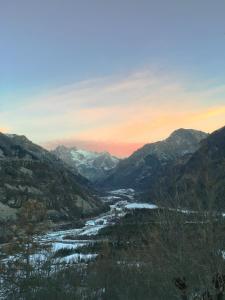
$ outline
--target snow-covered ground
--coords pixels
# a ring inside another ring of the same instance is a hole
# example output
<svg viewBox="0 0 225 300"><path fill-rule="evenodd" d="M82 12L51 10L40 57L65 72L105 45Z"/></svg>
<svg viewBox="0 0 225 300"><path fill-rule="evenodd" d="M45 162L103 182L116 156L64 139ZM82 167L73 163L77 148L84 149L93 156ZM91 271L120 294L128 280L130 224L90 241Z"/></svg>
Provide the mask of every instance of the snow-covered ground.
<svg viewBox="0 0 225 300"><path fill-rule="evenodd" d="M76 262L87 262L92 260L96 258L97 256L97 254L87 254L75 253L64 257L58 258L59 262L67 263L68 264Z"/></svg>
<svg viewBox="0 0 225 300"><path fill-rule="evenodd" d="M133 209L152 209L157 208L156 206L151 204L145 203L135 203L135 191L132 189L122 189L110 191L104 196L102 200L112 203L108 212L104 213L97 217L87 220L83 228L76 229L62 230L48 233L42 236L41 239L42 242L51 245L53 253L62 249L71 249L75 251L79 249L80 252L82 247L89 245L94 242L93 240L93 236L97 235L100 230L107 226L115 224L119 219L125 216L128 210ZM65 260L71 262L74 257L75 262L81 253L76 253L73 255L69 255ZM97 256L86 256L89 257L94 258ZM85 254L82 258L84 258Z"/></svg>
<svg viewBox="0 0 225 300"><path fill-rule="evenodd" d="M128 209L155 209L159 208L155 205L147 203L130 203L126 205L125 208Z"/></svg>
<svg viewBox="0 0 225 300"><path fill-rule="evenodd" d="M63 249L64 250L74 251L74 253L69 253L68 256L57 258L61 261L67 262L87 261L96 258L97 254L82 254L82 248L86 246L90 245L94 243L93 236L97 235L101 229L114 224L119 221L117 219L123 218L129 210L136 209L154 209L158 207L148 203L135 203L135 191L132 189L121 189L119 190L114 190L109 192L104 196L102 200L112 203L109 211L91 219L87 220L84 227L77 229L78 228L73 229L54 231L49 232L37 238L41 243L49 246L53 255L57 252ZM43 254L35 254L33 258L41 258Z"/></svg>
<svg viewBox="0 0 225 300"><path fill-rule="evenodd" d="M109 191L105 196L101 197L101 200L108 203L116 203L123 200L127 200L128 202L132 201L130 202L134 201L135 195L135 190L131 188L127 188L129 189L120 189Z"/></svg>

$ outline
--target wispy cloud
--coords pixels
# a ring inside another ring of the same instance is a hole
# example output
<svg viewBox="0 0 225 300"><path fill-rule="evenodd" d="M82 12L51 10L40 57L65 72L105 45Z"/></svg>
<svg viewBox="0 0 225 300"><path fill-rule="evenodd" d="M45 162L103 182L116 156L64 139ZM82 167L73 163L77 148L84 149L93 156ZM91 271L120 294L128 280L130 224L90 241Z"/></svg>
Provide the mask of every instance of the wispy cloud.
<svg viewBox="0 0 225 300"><path fill-rule="evenodd" d="M164 138L173 130L179 127L187 127L210 131L224 125L225 115L225 85L205 85L201 82L197 90L189 79L176 75L146 70L125 76L102 78L82 82L58 88L26 99L18 106L0 113L1 123L12 131L25 134L37 141L44 143L55 141L70 143L83 142L84 146L90 143L92 148L111 150L118 145L128 147L132 145L136 147L144 143Z"/></svg>

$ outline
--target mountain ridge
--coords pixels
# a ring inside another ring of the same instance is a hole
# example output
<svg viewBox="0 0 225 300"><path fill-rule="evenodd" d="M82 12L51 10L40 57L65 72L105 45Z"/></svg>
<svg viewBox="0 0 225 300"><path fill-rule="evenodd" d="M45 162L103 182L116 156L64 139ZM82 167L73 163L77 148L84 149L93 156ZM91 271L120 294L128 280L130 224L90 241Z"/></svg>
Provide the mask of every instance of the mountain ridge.
<svg viewBox="0 0 225 300"><path fill-rule="evenodd" d="M40 146L33 143L24 136L12 135L6 135L0 132L0 202L11 208L18 209L29 199L33 199L43 202L49 211L53 211L60 218L68 218L79 217L83 215L88 215L101 210L102 206L101 202L94 196L85 179L80 175L75 174L66 166L64 162L51 153Z"/></svg>
<svg viewBox="0 0 225 300"><path fill-rule="evenodd" d="M116 167L119 161L119 159L105 151L106 152L98 152L81 149L79 149L76 147L67 147L61 144L52 151L56 156L62 160L70 167L78 173L85 177L92 182L94 182L103 178L109 173L109 171Z"/></svg>
<svg viewBox="0 0 225 300"><path fill-rule="evenodd" d="M100 182L100 186L107 188L111 186L114 188L124 188L147 189L149 184L154 177L164 170L164 167L180 157L190 154L196 151L200 145L200 142L207 137L207 133L191 129L178 129L171 134L167 139L153 143L147 144L133 153L131 156L119 162L117 166L104 181Z"/></svg>
<svg viewBox="0 0 225 300"><path fill-rule="evenodd" d="M207 138L202 141L199 149L190 156L188 160L184 161L181 161L168 169L164 176L161 176L148 194L148 198L157 202L176 206L178 204L183 207L188 207L206 209L225 209L225 127L223 127L210 134Z"/></svg>

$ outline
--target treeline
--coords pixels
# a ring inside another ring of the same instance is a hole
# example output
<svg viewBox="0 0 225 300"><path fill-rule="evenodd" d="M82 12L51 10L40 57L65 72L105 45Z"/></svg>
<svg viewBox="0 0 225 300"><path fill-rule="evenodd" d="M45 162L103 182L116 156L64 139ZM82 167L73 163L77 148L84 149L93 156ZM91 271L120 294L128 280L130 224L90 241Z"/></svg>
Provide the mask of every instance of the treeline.
<svg viewBox="0 0 225 300"><path fill-rule="evenodd" d="M61 299L126 300L172 300L176 299L191 300L220 300L224 298L225 276L225 266L223 249L225 240L224 232L225 224L223 216L218 214L199 212L190 213L165 209L137 211L128 215L116 225L103 229L97 237L104 242L90 247L89 251L95 251L98 246L99 255L96 260L89 263L79 262L72 264L57 263L49 254L49 249L44 249L42 244L38 240L37 236L44 228L45 211L41 205L30 200L21 211L20 221L14 229L14 237L11 243L5 246L3 250L7 256L2 257L0 273L1 283L1 293L2 299ZM39 257L35 257L35 253L44 254ZM8 254L14 259L7 260Z"/></svg>

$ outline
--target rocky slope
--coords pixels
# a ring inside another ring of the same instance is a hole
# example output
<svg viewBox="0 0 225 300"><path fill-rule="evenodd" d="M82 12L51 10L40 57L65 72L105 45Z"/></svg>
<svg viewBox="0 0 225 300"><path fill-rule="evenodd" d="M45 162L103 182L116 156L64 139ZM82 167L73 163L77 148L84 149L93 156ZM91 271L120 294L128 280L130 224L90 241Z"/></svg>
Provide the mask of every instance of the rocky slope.
<svg viewBox="0 0 225 300"><path fill-rule="evenodd" d="M5 211L10 212L11 210L5 208L19 209L26 200L33 199L43 202L46 206L50 214L55 218L67 218L84 215L88 215L101 210L102 206L101 202L96 199L92 194L86 184L86 179L79 175L74 174L63 162L54 155L46 150L28 140L25 136L7 135L0 133L0 202L4 205Z"/></svg>
<svg viewBox="0 0 225 300"><path fill-rule="evenodd" d="M208 138L203 140L199 149L187 159L178 161L175 165L167 169L165 173L158 178L148 195L149 200L165 204L185 206L187 207L209 209L209 208L225 210L225 127L224 127L208 136Z"/></svg>
<svg viewBox="0 0 225 300"><path fill-rule="evenodd" d="M74 147L72 148L68 148L64 146L59 146L54 150L52 151L55 155L64 161L65 163L90 181L95 182L103 178L108 174L110 170L114 169L118 165L119 159L111 155L107 152L95 152L84 150L78 149Z"/></svg>
<svg viewBox="0 0 225 300"><path fill-rule="evenodd" d="M127 188L129 187L141 190L148 189L152 182L154 180L163 172L167 166L173 164L178 159L189 155L198 149L202 140L207 137L207 134L203 132L189 129L180 129L173 132L167 139L155 143L147 144L143 147L132 154L130 157L119 162L118 166L112 171L108 178L101 183L101 185L107 188Z"/></svg>

